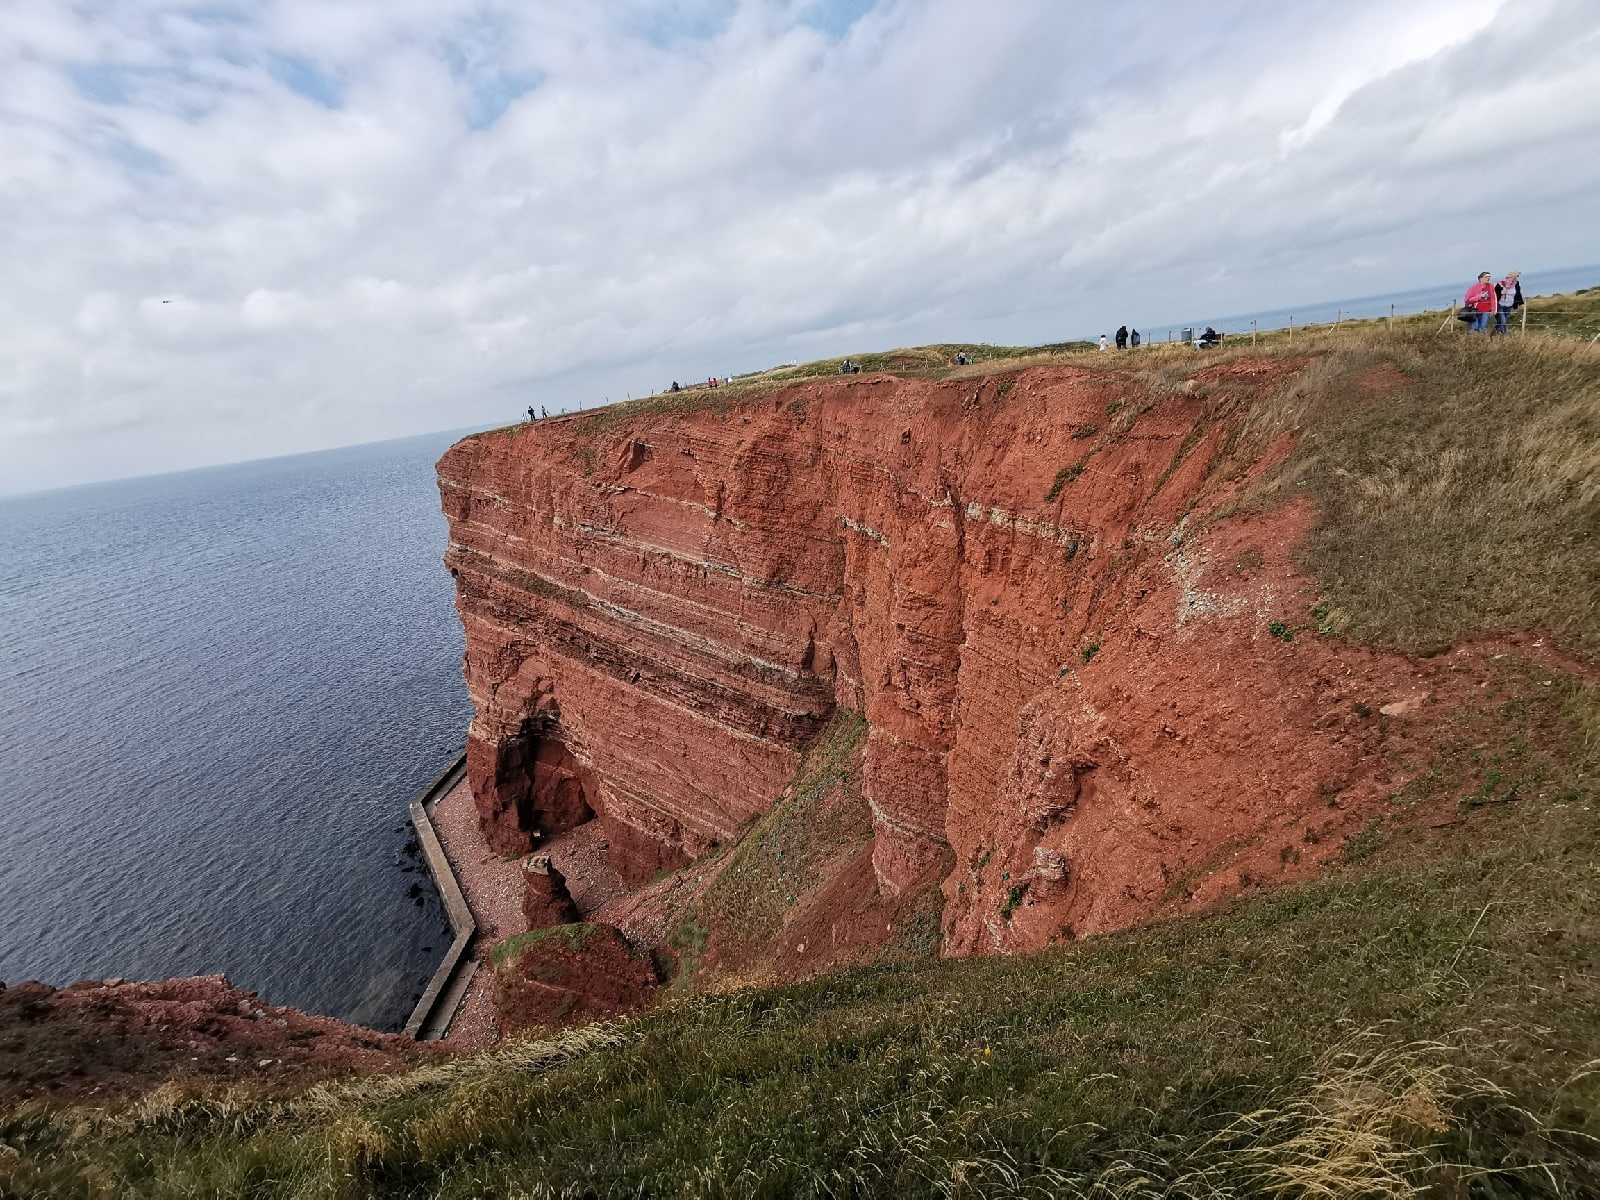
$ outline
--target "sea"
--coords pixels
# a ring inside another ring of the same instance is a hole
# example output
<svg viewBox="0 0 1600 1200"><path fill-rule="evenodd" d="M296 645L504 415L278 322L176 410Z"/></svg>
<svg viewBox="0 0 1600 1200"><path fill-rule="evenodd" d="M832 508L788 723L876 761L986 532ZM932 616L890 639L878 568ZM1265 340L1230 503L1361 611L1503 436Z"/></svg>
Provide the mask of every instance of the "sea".
<svg viewBox="0 0 1600 1200"><path fill-rule="evenodd" d="M0 980L151 979L219 972L266 1000L386 1030L400 1029L451 939L445 917L408 825L408 803L462 748L471 711L461 675L463 639L442 557L447 540L432 465L457 435L443 434L0 500Z"/></svg>

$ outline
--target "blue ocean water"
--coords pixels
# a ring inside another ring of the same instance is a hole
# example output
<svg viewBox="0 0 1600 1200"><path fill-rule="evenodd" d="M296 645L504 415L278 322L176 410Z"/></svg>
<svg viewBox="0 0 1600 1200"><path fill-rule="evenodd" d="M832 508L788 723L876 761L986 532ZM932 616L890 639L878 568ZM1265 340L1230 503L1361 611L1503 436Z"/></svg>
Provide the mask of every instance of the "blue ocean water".
<svg viewBox="0 0 1600 1200"><path fill-rule="evenodd" d="M450 940L438 898L412 844L406 805L463 744L470 709L459 669L463 640L441 556L447 540L432 468L453 435L434 436L0 500L0 981L163 977L220 972L269 1000L382 1028L399 1028Z"/></svg>

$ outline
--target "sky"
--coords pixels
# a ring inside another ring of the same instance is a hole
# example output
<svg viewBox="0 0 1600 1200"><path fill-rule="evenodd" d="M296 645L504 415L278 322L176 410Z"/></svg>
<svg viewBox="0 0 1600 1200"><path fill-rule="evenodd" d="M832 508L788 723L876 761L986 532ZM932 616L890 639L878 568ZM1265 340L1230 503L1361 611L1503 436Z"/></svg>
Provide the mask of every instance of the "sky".
<svg viewBox="0 0 1600 1200"><path fill-rule="evenodd" d="M1600 5L1590 0L1347 0L1339 5L1012 0L203 0L0 0L0 494L509 421L530 404L559 411L788 361L947 340L1035 344L1209 313L1250 311L1499 273L1600 262Z"/></svg>

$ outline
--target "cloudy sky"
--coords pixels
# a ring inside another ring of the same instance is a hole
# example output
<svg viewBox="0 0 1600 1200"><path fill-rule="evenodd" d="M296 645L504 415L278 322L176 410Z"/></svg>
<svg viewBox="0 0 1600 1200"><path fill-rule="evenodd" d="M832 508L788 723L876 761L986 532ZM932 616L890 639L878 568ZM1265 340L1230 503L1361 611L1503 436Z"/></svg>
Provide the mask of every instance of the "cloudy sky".
<svg viewBox="0 0 1600 1200"><path fill-rule="evenodd" d="M1600 263L1600 5L1590 0L1348 0L1336 5L993 0L0 0L0 493L505 421L531 402L559 409L776 362L937 340L1040 341L1096 334L1121 320L1150 324L1461 280L1485 266L1536 268Z"/></svg>

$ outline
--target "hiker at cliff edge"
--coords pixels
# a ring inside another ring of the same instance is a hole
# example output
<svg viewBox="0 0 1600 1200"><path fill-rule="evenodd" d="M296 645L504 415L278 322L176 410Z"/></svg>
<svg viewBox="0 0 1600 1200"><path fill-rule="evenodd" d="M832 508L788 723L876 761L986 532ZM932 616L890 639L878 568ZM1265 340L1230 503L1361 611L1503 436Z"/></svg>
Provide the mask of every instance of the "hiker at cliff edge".
<svg viewBox="0 0 1600 1200"><path fill-rule="evenodd" d="M1130 344L1132 348L1138 348L1141 343L1141 335L1136 328L1131 331L1130 338Z"/></svg>
<svg viewBox="0 0 1600 1200"><path fill-rule="evenodd" d="M1129 335L1128 326L1122 325L1117 330L1115 334L1115 342L1116 346L1119 350L1126 349Z"/></svg>
<svg viewBox="0 0 1600 1200"><path fill-rule="evenodd" d="M1098 346L1099 351L1103 352L1108 350L1108 340L1106 335L1102 334L1099 339Z"/></svg>
<svg viewBox="0 0 1600 1200"><path fill-rule="evenodd" d="M1511 271L1495 287L1497 306L1495 333L1501 335L1507 334L1510 315L1514 310L1523 306L1524 302L1520 285L1520 271Z"/></svg>
<svg viewBox="0 0 1600 1200"><path fill-rule="evenodd" d="M1496 308L1496 296L1489 271L1479 272L1477 280L1467 292L1464 301L1464 307L1474 313L1470 326L1470 331L1487 331L1490 315L1494 313Z"/></svg>

